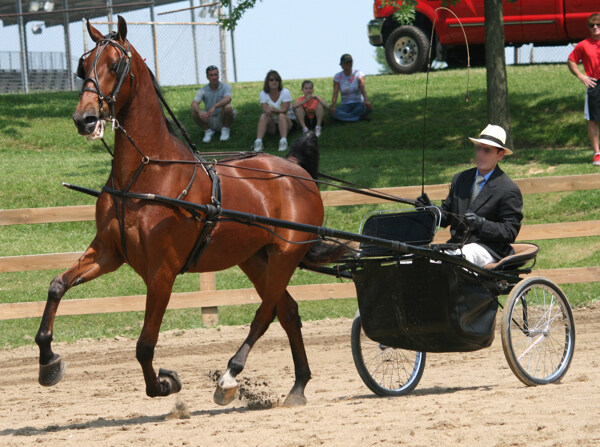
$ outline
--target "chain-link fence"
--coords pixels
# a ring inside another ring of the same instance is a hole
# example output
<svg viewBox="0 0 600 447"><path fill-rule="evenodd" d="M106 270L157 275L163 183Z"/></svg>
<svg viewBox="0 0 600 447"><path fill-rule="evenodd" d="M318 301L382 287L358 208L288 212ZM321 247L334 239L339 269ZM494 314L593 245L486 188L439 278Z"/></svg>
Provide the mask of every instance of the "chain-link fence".
<svg viewBox="0 0 600 447"><path fill-rule="evenodd" d="M209 22L128 22L128 40L144 59L162 85L179 85L206 83L205 68L211 65L219 67L222 74L222 78L226 79L226 68L222 62L225 56L222 51L220 40L220 28ZM85 34L86 42L84 50L94 48L86 30ZM98 28L105 27L110 23L96 21L91 23Z"/></svg>
<svg viewBox="0 0 600 447"><path fill-rule="evenodd" d="M533 44L529 44L518 47L506 47L506 64L523 64L546 63L566 63L568 57L575 46L575 44L564 45L560 46L534 46Z"/></svg>
<svg viewBox="0 0 600 447"><path fill-rule="evenodd" d="M181 2L175 5L167 0L156 0L151 2L142 0L130 0L126 3L113 4L109 9L103 0L85 1L86 8L68 8L67 2L63 0L66 10L46 6L46 2L31 0L29 4L29 12L24 10L18 14L7 14L0 16L3 22L2 34L3 46L0 56L0 93L49 89L77 89L81 82L74 77L79 57L94 46L87 32L83 18L92 17L91 23L104 34L116 29L117 15L122 15L128 23L128 39L164 86L206 83L205 68L211 64L220 68L223 80L227 80L226 33L218 24L218 18L222 12L219 3L211 0L191 0L181 8ZM22 48L26 48L27 59L23 58ZM179 6L180 10L172 11L175 6Z"/></svg>

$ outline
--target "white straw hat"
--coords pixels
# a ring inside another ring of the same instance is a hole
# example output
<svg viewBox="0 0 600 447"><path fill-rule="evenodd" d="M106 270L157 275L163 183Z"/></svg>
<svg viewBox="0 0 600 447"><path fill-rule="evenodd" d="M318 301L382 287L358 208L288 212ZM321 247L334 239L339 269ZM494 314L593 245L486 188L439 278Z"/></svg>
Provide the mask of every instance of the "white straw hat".
<svg viewBox="0 0 600 447"><path fill-rule="evenodd" d="M513 154L512 150L504 146L506 142L506 134L505 130L501 127L496 125L488 124L484 130L480 133L479 138L473 138L469 137L470 140L475 143L479 143L503 149L507 155Z"/></svg>

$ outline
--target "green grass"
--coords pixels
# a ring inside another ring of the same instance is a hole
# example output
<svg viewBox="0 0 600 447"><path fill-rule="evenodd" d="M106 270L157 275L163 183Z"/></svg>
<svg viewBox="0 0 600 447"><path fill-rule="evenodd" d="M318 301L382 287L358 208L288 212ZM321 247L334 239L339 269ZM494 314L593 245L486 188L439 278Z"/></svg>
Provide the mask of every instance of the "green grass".
<svg viewBox="0 0 600 447"><path fill-rule="evenodd" d="M98 189L106 181L110 168L110 157L99 142L88 142L77 134L70 118L78 101L76 91L0 96L0 208L17 208L93 204L94 198L67 190L59 185L62 181ZM415 185L420 183L425 81L424 73L410 76L371 76L367 78L367 89L374 108L371 121L352 124L327 123L320 141L322 171L371 187ZM593 173L598 171L592 165L582 113L583 91L564 65L507 67L516 154L503 161L503 169L513 178ZM427 130L425 134L426 184L449 182L454 173L472 165L472 145L466 137L476 135L486 124L485 70L478 67L470 72L470 102L465 102L467 70L451 70L430 74ZM0 256L85 250L95 233L93 222L67 223L0 227ZM530 224L600 219L600 191L579 191L567 193L532 194L525 196L524 223ZM57 318L56 340L73 340L83 337L138 336L142 313L125 313ZM261 83L239 83L233 87L233 103L238 113L230 141L201 146L207 150L247 150L254 141L259 110L258 99ZM600 265L600 238L540 241L539 268L552 268ZM50 281L60 270L0 274L0 303L44 300ZM126 265L116 272L75 288L64 299L140 294L145 292L143 281ZM361 205L326 209L325 226L356 232L363 216L371 210L397 207L393 205ZM202 133L190 118L189 107L197 86L165 88L165 95L175 113L188 128L194 140L200 142ZM304 320L354 315L356 300L330 300L299 303ZM0 348L31 343L40 319L0 321ZM199 310L168 310L162 330L201 326ZM243 324L251 322L256 306L250 305L220 308L220 324ZM592 283L564 286L572 303L579 306L599 298ZM238 268L217 274L218 289L252 287ZM174 290L178 292L198 290L198 275L184 275L177 279ZM328 282L331 278L299 270L292 279L292 284ZM315 79L315 92L329 101L332 91L331 79ZM300 93L300 80L286 80L285 84L296 98ZM277 138L266 139L266 150L275 154ZM108 129L107 142L112 139Z"/></svg>

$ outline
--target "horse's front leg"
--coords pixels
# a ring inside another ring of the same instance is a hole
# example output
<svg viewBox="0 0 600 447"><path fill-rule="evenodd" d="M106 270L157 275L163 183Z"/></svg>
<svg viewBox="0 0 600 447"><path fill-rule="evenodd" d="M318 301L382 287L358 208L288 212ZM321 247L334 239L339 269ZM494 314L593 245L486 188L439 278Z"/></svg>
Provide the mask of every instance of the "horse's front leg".
<svg viewBox="0 0 600 447"><path fill-rule="evenodd" d="M174 281L174 275L160 275L154 274L148 284L144 324L136 348L136 357L142 368L146 387L146 394L150 397L165 396L181 391L182 384L176 372L160 368L158 377L152 365L154 355L154 351L158 340L158 336L163 317L169 301Z"/></svg>
<svg viewBox="0 0 600 447"><path fill-rule="evenodd" d="M123 262L121 255L115 251L110 250L96 237L92 243L77 262L69 269L52 280L49 288L47 301L39 329L35 338L40 351L40 360L39 383L44 386L52 386L59 382L64 375L66 364L59 355L52 351L51 344L53 337L53 326L57 310L61 299L70 288L91 280L106 273L116 270Z"/></svg>

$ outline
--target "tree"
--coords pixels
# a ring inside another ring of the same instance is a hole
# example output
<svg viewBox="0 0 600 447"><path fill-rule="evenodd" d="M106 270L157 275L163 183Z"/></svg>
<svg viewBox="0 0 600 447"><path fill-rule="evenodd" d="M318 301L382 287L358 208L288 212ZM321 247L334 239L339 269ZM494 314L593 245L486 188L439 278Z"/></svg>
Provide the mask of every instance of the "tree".
<svg viewBox="0 0 600 447"><path fill-rule="evenodd" d="M376 62L380 65L379 70L379 74L391 74L392 72L389 67L385 56L385 49L381 46L375 48L375 58Z"/></svg>
<svg viewBox="0 0 600 447"><path fill-rule="evenodd" d="M511 128L511 122L506 71L502 0L484 0L485 18L485 48L486 70L487 92L487 113L489 123L502 126L507 131L507 139L506 143L508 147L513 147L513 142Z"/></svg>

